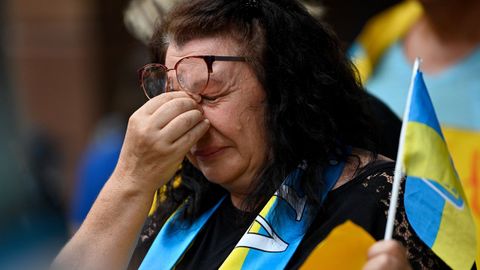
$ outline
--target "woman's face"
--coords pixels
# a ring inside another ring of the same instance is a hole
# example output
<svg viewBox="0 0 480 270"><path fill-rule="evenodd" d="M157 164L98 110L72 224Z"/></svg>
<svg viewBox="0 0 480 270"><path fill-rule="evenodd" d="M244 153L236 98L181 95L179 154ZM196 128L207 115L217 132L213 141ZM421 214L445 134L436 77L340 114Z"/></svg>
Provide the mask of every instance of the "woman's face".
<svg viewBox="0 0 480 270"><path fill-rule="evenodd" d="M244 194L248 192L248 187L255 175L265 163L267 150L266 132L264 124L264 90L250 66L245 62L221 61L214 61L213 70L207 88L200 95L208 98L203 98L201 104L205 116L211 123L210 129L193 147L187 156L191 163L199 169L210 181L221 185L232 193ZM172 68L179 59L186 56L203 55L239 56L240 48L236 42L229 38L220 38L206 38L193 40L180 47L173 43L168 47L166 58L166 66Z"/></svg>

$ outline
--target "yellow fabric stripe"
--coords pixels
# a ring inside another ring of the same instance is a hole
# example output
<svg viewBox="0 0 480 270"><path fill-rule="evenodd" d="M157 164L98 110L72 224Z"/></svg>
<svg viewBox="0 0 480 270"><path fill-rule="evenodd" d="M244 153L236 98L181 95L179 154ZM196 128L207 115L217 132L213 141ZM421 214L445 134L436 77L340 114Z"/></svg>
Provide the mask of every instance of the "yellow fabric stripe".
<svg viewBox="0 0 480 270"><path fill-rule="evenodd" d="M466 206L462 210L456 209L451 203L446 203L443 212L442 218L437 236L431 249L437 254L441 254L441 258L453 269L470 269L476 256L476 239L474 223L468 207ZM461 227L462 233L457 232ZM464 232L472 232L469 234Z"/></svg>
<svg viewBox="0 0 480 270"><path fill-rule="evenodd" d="M236 247L230 254L222 265L219 269L224 270L239 270L241 269L250 249L243 247ZM272 196L268 202L262 210L259 215L265 217L271 209L277 199L277 196ZM255 226L251 226L248 232L253 233L258 233L261 227L257 223L257 226L253 225Z"/></svg>
<svg viewBox="0 0 480 270"><path fill-rule="evenodd" d="M157 201L158 199L157 196L158 198L157 193L158 193L157 191L154 195L153 201L150 209L149 212L148 216L149 216L153 215L157 207Z"/></svg>
<svg viewBox="0 0 480 270"><path fill-rule="evenodd" d="M357 40L357 41L363 49L365 53L364 57L353 59L353 61L359 72L362 82L366 82L372 73L374 68L381 56L389 46L403 36L413 24L422 15L422 9L419 1L409 0L396 5L374 17L367 22Z"/></svg>
<svg viewBox="0 0 480 270"><path fill-rule="evenodd" d="M249 232L259 232L261 228L260 222L259 224L257 221L254 221Z"/></svg>
<svg viewBox="0 0 480 270"><path fill-rule="evenodd" d="M432 128L425 124L416 122L408 122L405 138L404 160L404 167L407 169L405 174L430 179L436 181L456 196L460 196L464 199L466 198L461 185L460 180L455 173L453 165L449 158L449 152L446 143L438 133ZM465 202L464 209L459 209L450 203L446 203L443 210L441 222L437 236L433 245L432 249L436 254L440 254L442 258L448 265L454 269L470 269L476 254L476 243L475 227L472 216L467 202ZM458 234L458 227L454 224L458 224L462 226L462 234Z"/></svg>
<svg viewBox="0 0 480 270"><path fill-rule="evenodd" d="M225 261L219 269L224 270L240 270L247 255L248 255L249 249L244 247L236 247L229 255Z"/></svg>
<svg viewBox="0 0 480 270"><path fill-rule="evenodd" d="M434 180L440 184L450 192L456 196L460 196L465 199L466 198L452 164L446 144L440 135L432 128L424 124L416 122L408 122L405 138L405 146L403 158L404 166L407 175L410 175Z"/></svg>

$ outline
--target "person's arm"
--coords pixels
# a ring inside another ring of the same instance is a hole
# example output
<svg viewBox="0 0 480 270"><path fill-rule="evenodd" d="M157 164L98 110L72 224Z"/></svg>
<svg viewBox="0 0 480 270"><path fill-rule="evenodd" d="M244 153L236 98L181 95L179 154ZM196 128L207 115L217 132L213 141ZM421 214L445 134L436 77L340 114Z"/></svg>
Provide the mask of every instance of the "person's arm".
<svg viewBox="0 0 480 270"><path fill-rule="evenodd" d="M98 197L83 224L57 257L53 265L53 269L121 269L125 268L129 261L137 240L137 238L148 212L152 199L152 194L139 190L135 190L135 187L125 183L121 177L116 176L112 176L107 182Z"/></svg>
<svg viewBox="0 0 480 270"><path fill-rule="evenodd" d="M172 92L153 98L133 114L130 118L124 143L117 166L112 175L103 188L81 227L59 254L52 265L53 269L123 269L127 267L139 234L152 202L154 192L172 177L188 151L205 133L209 127L208 121L204 118L200 105L185 92Z"/></svg>

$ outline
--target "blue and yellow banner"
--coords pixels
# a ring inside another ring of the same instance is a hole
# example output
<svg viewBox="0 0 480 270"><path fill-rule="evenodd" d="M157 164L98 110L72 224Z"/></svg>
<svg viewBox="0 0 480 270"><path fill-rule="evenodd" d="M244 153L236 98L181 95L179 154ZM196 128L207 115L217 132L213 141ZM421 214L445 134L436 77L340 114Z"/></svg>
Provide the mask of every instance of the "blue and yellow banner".
<svg viewBox="0 0 480 270"><path fill-rule="evenodd" d="M459 178L450 155L430 98L421 72L417 70L414 77L404 119L405 128L402 160L404 171L407 176L404 201L407 217L414 230L423 241L443 260L454 269L471 269L475 259L476 251L476 239L474 222Z"/></svg>

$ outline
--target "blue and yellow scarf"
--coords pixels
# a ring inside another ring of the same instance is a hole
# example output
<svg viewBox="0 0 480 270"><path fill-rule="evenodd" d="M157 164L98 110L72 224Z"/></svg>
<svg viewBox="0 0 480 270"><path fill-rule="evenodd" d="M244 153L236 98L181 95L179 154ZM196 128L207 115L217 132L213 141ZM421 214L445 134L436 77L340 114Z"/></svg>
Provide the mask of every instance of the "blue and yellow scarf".
<svg viewBox="0 0 480 270"><path fill-rule="evenodd" d="M287 176L280 187L273 195L260 212L219 269L263 269L284 269L300 243L318 211L318 207L309 204L304 193L301 188L301 179L307 165L303 163ZM151 246L139 269L174 269L193 242L196 236L225 198L223 198L211 209L205 213L191 224L184 222L179 219L184 208L180 207L166 222ZM325 185L321 193L321 203L325 199L328 193L333 187L342 173L344 166L344 162L331 161L324 173Z"/></svg>

